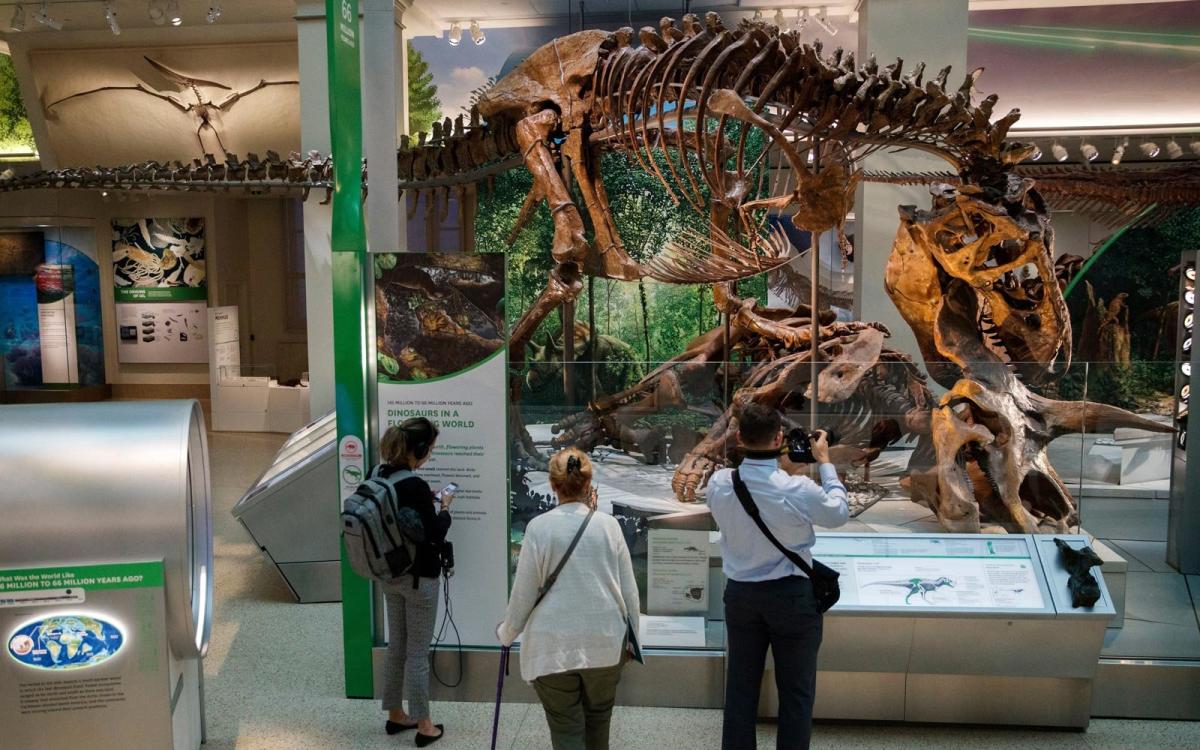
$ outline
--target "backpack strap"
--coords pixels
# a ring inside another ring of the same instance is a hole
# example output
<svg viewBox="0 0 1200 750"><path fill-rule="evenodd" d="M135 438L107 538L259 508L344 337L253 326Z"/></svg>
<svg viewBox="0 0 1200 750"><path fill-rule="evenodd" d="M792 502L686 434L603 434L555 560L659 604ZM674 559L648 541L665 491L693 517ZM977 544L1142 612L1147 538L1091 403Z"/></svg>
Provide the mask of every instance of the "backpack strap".
<svg viewBox="0 0 1200 750"><path fill-rule="evenodd" d="M544 583L539 589L539 594L531 611L536 608L544 598L557 579L563 568L578 544L595 512L593 508L588 513L574 537L567 550L554 570Z"/></svg>
<svg viewBox="0 0 1200 750"><path fill-rule="evenodd" d="M760 511L754 502L748 488L740 476L736 468L732 473L733 486L736 494L743 508L770 542L791 562L801 569L809 579L813 578L813 569L802 556L784 546L774 535L761 517Z"/></svg>

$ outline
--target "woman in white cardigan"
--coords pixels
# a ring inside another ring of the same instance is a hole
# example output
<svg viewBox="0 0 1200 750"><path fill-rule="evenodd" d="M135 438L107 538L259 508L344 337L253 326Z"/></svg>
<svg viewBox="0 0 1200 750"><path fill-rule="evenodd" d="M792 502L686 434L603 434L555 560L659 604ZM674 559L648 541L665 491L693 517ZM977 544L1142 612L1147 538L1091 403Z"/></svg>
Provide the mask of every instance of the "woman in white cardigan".
<svg viewBox="0 0 1200 750"><path fill-rule="evenodd" d="M508 646L521 634L520 661L522 678L532 683L544 708L554 750L603 750L608 748L610 718L627 646L627 627L638 628L639 600L630 554L618 522L608 514L596 513L591 462L583 452L573 448L554 454L549 465L551 486L559 500L559 506L531 520L526 529L505 621L498 626L497 635ZM586 518L588 524L563 568L539 604L538 597L570 547Z"/></svg>

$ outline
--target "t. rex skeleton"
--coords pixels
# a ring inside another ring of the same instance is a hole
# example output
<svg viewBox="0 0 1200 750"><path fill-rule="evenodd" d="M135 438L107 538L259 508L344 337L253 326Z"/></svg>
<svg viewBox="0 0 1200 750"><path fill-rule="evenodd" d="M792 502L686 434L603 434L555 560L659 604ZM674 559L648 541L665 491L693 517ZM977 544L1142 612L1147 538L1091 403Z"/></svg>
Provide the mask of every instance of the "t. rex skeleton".
<svg viewBox="0 0 1200 750"><path fill-rule="evenodd" d="M116 85L104 86L72 94L53 101L43 107L48 117L55 107L70 100L107 91L137 91L169 103L185 114L194 114L197 124L195 134L202 153L206 150L202 135L205 130L210 131L216 139L220 153L225 154L226 150L215 122L217 113L224 112L237 101L267 87L286 85L298 85L298 81L268 81L263 79L245 91L238 91L225 84L199 78L180 73L145 55L146 62L168 80L187 90L195 101L185 102L176 96L151 89L140 83L133 85ZM200 91L201 87L220 89L229 93L217 102Z"/></svg>
<svg viewBox="0 0 1200 750"><path fill-rule="evenodd" d="M881 357L882 336L868 326L823 330L820 343L796 324L800 311L761 311L735 295L731 281L783 263L786 243L764 229L767 213L794 208L793 225L813 233L842 228L863 157L881 148L911 148L933 153L953 165L962 186L937 190L932 212L905 209L888 271L887 289L914 330L933 378L949 389L927 421L937 465L910 479L915 497L931 506L947 529L977 530L985 518L1024 531L1064 529L1077 518L1069 495L1045 455L1046 442L1061 433L1124 424L1161 428L1113 407L1050 401L1027 390L1022 379L1046 379L1069 357L1070 320L1054 277L1048 212L1030 182L1012 172L1032 148L1004 140L1019 112L992 120L995 95L973 104L976 69L956 91L947 89L948 68L926 82L922 64L906 75L901 60L882 68L871 58L862 66L840 50L826 58L818 45L802 44L797 34L750 20L728 30L712 12L701 22L693 15L641 29L634 47L632 29L579 32L545 44L480 97L479 110L490 127L510 131L535 182L520 220L544 199L553 213L553 267L546 290L516 324L509 344L514 367L521 368L529 336L552 309L578 297L582 274L621 280L649 277L673 283L713 282L715 301L740 336L802 352L776 355L743 379L730 409L676 471L675 492L688 500L724 455L741 404L750 399L781 400L804 384L797 365L828 345L835 364L821 380L842 379L833 390L847 397L859 388ZM634 262L622 244L599 173L599 150L618 148L658 177L671 197L709 216L710 235L682 237L645 265ZM619 443L622 425L603 421L607 412L670 399L677 390L676 364L713 362L731 352L730 334L714 332L632 390L589 408L592 419L565 424L567 440L600 430ZM760 157L747 164L747 135L752 127L761 131L790 173L785 189L764 199ZM568 176L576 181L584 210L574 201ZM589 217L593 238L587 239L584 213ZM916 431L923 420L905 418Z"/></svg>

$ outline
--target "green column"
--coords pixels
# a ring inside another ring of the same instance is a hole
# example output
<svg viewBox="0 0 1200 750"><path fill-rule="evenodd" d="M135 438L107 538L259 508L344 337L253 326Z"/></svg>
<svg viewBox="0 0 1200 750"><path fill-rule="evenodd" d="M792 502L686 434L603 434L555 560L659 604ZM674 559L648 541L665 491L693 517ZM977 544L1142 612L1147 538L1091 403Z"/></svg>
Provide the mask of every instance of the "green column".
<svg viewBox="0 0 1200 750"><path fill-rule="evenodd" d="M335 400L337 415L339 462L338 501L361 480L367 454L367 365L368 349L364 284L366 242L361 197L362 146L359 17L359 0L326 0L330 119L335 184L332 202L332 268ZM373 694L371 584L352 572L342 549L343 642L345 665L345 688L347 697L371 698Z"/></svg>

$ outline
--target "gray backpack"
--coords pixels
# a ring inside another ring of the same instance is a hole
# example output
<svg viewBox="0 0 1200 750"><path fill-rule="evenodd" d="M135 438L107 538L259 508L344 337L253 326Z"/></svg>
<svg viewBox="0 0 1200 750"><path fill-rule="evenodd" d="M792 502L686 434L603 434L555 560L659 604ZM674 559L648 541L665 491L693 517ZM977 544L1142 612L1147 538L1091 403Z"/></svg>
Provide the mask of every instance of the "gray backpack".
<svg viewBox="0 0 1200 750"><path fill-rule="evenodd" d="M385 478L380 475L381 467L377 466L360 486L343 501L342 532L350 565L357 574L367 579L385 582L392 581L406 574L413 574L413 567L416 561L417 545L425 540L425 530L417 511L409 507L400 507L395 485L415 475L410 470L400 470Z"/></svg>

